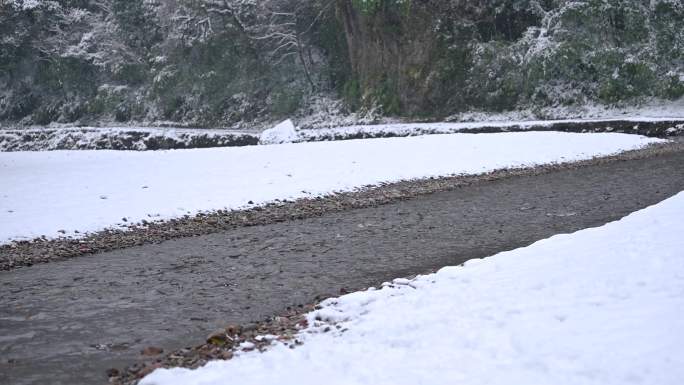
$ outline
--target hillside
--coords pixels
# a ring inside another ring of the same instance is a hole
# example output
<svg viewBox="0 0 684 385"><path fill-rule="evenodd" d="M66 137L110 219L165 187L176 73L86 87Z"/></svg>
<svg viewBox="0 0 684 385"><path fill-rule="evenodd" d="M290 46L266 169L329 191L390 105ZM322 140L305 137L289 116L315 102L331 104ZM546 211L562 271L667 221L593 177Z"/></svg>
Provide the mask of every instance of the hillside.
<svg viewBox="0 0 684 385"><path fill-rule="evenodd" d="M250 128L289 116L368 114L420 119L439 119L468 110L498 112L589 105L635 105L650 100L675 100L684 96L684 5L681 0L412 0L267 0L66 0L62 1L10 0L0 2L0 121L4 125L88 124L135 123L208 127Z"/></svg>

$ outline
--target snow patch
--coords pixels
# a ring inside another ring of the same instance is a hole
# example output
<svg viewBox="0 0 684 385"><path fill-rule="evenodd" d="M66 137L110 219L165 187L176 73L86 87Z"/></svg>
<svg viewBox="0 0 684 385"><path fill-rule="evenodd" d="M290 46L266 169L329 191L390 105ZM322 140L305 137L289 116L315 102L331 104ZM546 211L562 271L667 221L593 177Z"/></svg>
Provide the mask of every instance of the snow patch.
<svg viewBox="0 0 684 385"><path fill-rule="evenodd" d="M680 124L674 127L671 127L666 130L666 133L670 135L676 135L684 132L684 124Z"/></svg>

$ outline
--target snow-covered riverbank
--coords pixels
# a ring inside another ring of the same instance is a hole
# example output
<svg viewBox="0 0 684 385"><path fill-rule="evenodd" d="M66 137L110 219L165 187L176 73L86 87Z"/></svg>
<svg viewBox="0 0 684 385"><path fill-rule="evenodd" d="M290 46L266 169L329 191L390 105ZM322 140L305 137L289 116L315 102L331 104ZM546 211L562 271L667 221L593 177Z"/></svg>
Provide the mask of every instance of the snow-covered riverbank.
<svg viewBox="0 0 684 385"><path fill-rule="evenodd" d="M277 200L313 197L386 182L460 174L478 174L498 169L582 160L639 148L661 140L622 134L575 134L530 132L524 133L431 135L431 136L208 149L144 152L106 151L72 151L0 153L0 173L3 187L0 193L0 244L15 239L77 235L138 222L174 218L212 210L245 208Z"/></svg>
<svg viewBox="0 0 684 385"><path fill-rule="evenodd" d="M230 361L213 362L195 371L185 369L157 370L143 380L140 385L219 385L239 379L239 384L393 384L581 384L622 385L626 383L672 385L679 384L684 376L684 334L680 325L684 310L684 239L680 236L684 211L684 192L671 199L599 228L583 230L573 234L555 236L524 248L498 254L483 260L473 260L462 266L444 268L435 274L420 276L412 280L398 279L381 287L324 301L321 309L308 314L310 328L299 334L305 345L293 350L277 343L266 353L250 352Z"/></svg>
<svg viewBox="0 0 684 385"><path fill-rule="evenodd" d="M482 133L540 131L551 131L585 133L625 133L658 137L666 137L684 134L684 117L659 117L635 115L615 118L549 120L487 120L474 122L448 123L399 123L307 128L296 128L290 119L266 131L236 131L216 129L160 128L138 127L104 127L0 129L0 151L108 150L150 151L154 150L235 147L262 144L274 144L287 143L414 136L459 133Z"/></svg>

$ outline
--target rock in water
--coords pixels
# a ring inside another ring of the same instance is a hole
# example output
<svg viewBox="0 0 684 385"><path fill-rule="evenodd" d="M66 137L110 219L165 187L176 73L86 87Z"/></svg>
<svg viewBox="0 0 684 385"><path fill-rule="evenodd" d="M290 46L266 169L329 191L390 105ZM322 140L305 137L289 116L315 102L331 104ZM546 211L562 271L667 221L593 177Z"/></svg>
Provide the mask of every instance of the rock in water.
<svg viewBox="0 0 684 385"><path fill-rule="evenodd" d="M151 347L147 347L141 351L141 355L150 357L159 355L163 353L163 349L158 347L150 346Z"/></svg>
<svg viewBox="0 0 684 385"><path fill-rule="evenodd" d="M228 334L227 333L225 329L222 329L215 331L208 336L206 342L209 344L217 346L223 346L227 344L229 340Z"/></svg>
<svg viewBox="0 0 684 385"><path fill-rule="evenodd" d="M259 144L266 145L271 144L275 144L290 143L298 141L299 137L297 133L293 122L289 119L284 121L272 128L266 130L261 134Z"/></svg>

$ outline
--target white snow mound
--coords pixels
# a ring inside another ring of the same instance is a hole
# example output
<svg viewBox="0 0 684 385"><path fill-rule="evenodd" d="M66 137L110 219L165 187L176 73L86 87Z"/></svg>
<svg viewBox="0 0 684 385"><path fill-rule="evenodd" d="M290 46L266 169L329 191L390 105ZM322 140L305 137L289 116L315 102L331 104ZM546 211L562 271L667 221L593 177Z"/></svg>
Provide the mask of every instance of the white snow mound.
<svg viewBox="0 0 684 385"><path fill-rule="evenodd" d="M261 135L260 140L260 144L267 145L271 144L275 144L292 143L298 141L299 137L294 124L290 119L289 119L282 122L274 127L270 129L265 130Z"/></svg>

